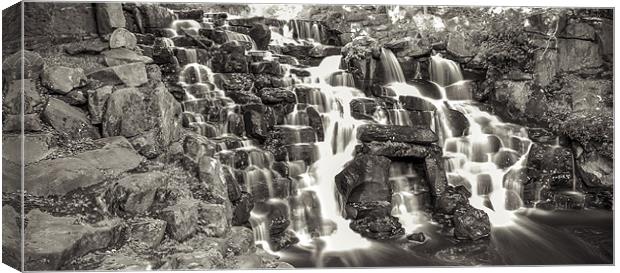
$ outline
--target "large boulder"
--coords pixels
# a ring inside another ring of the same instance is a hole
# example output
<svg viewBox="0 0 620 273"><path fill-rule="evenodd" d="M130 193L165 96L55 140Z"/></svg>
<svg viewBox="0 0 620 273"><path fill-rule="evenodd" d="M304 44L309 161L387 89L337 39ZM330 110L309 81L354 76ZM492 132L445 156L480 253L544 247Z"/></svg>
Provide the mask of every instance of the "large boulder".
<svg viewBox="0 0 620 273"><path fill-rule="evenodd" d="M84 152L71 156L55 159L41 161L37 163L29 165L25 167L25 190L31 194L40 196L59 195L63 195L73 190L83 187L87 187L105 181L107 175L117 175L137 167L143 159L132 147L130 143L124 138L118 137L98 140L98 142L105 144L102 148Z"/></svg>
<svg viewBox="0 0 620 273"><path fill-rule="evenodd" d="M391 201L392 191L391 185L389 182L389 171L391 162L387 157L368 155L359 155L346 165L343 170L335 178L336 187L342 198L343 203L356 202Z"/></svg>
<svg viewBox="0 0 620 273"><path fill-rule="evenodd" d="M103 133L104 137L115 136L133 137L142 133L150 128L147 115L147 106L144 102L146 96L136 88L123 88L115 91L111 94L108 100L106 109L102 119L103 129Z"/></svg>
<svg viewBox="0 0 620 273"><path fill-rule="evenodd" d="M97 23L98 31L100 35L108 34L114 31L114 29L125 27L126 22L123 10L122 3L96 3L95 6L95 11Z"/></svg>
<svg viewBox="0 0 620 273"><path fill-rule="evenodd" d="M160 218L168 223L166 230L170 237L178 241L183 241L195 233L198 227L199 209L199 205L200 201L192 199L181 199L175 204L164 209L160 213Z"/></svg>
<svg viewBox="0 0 620 273"><path fill-rule="evenodd" d="M78 217L55 217L36 209L29 212L26 216L26 220L28 224L25 229L24 256L25 269L34 271L57 270L64 264L70 260L81 256L95 250L106 248L120 242L122 237L121 234L122 222L118 219L105 220L91 225L80 223Z"/></svg>
<svg viewBox="0 0 620 273"><path fill-rule="evenodd" d="M96 128L91 125L90 121L84 112L80 109L72 106L58 99L50 98L46 107L43 113L43 119L52 126L55 130L71 139L88 138L96 139L100 137L99 133Z"/></svg>
<svg viewBox="0 0 620 273"><path fill-rule="evenodd" d="M454 228L454 234L457 239L466 240L477 240L489 236L491 231L491 227L488 215L483 211L475 208L469 205L456 209L453 220Z"/></svg>
<svg viewBox="0 0 620 273"><path fill-rule="evenodd" d="M398 219L398 218L391 216L385 216L383 217L368 217L360 219L355 220L350 223L350 228L364 237L377 240L390 240L398 238L404 235L405 231Z"/></svg>
<svg viewBox="0 0 620 273"><path fill-rule="evenodd" d="M42 76L41 81L42 85L51 90L55 92L63 95L68 93L77 87L83 86L86 82L86 78L84 72L81 68L73 68L61 66L45 66Z"/></svg>
<svg viewBox="0 0 620 273"><path fill-rule="evenodd" d="M151 206L157 190L166 184L166 177L164 173L157 171L152 172L132 174L124 177L112 184L105 192L104 197L108 206L108 211L121 215L130 214L140 214L146 212Z"/></svg>
<svg viewBox="0 0 620 273"><path fill-rule="evenodd" d="M609 188L613 186L613 161L606 158L595 152L586 153L584 152L576 159L576 165L578 173L586 186L594 188Z"/></svg>
<svg viewBox="0 0 620 273"><path fill-rule="evenodd" d="M438 137L434 132L427 128L396 125L370 124L363 124L358 129L358 139L364 142L370 142L375 141L384 142L389 141L422 144L430 144L438 141Z"/></svg>

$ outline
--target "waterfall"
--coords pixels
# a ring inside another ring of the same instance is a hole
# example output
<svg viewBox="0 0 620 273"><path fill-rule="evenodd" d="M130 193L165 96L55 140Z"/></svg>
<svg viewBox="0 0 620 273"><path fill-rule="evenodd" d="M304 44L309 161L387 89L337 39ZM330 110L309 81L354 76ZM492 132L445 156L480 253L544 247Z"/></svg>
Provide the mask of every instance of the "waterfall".
<svg viewBox="0 0 620 273"><path fill-rule="evenodd" d="M255 41L249 36L248 35L232 31L226 30L225 29L225 34L227 38L227 41L237 41L249 43L251 46L252 50L256 50L257 48Z"/></svg>
<svg viewBox="0 0 620 273"><path fill-rule="evenodd" d="M404 74L396 57L390 49L382 48L381 50L381 54L380 58L382 66L384 70L384 74L386 83L399 82L405 82Z"/></svg>
<svg viewBox="0 0 620 273"><path fill-rule="evenodd" d="M317 23L312 21L291 19L286 27L283 31L285 37L292 38L299 40L305 40L312 41L316 43L321 43L323 37L322 36L321 26Z"/></svg>
<svg viewBox="0 0 620 273"><path fill-rule="evenodd" d="M473 206L483 210L488 214L493 225L498 226L511 224L515 210L521 207L522 182L514 178L522 176L532 141L528 139L526 129L520 126L500 121L497 117L481 110L471 101L463 98L462 94L455 100L446 95L446 89L457 84L461 93L470 94L463 82L463 77L457 63L436 55L431 58L431 73L432 85L424 84L420 81L410 84L394 82L386 87L398 98L410 96L423 99L436 107L432 128L439 136L446 163L446 170L449 182L452 186L463 185L473 193L470 202ZM457 111L463 115L469 124L469 128L461 135L455 133L455 123L449 115L450 111ZM401 119L411 120L406 115L417 112L401 110L396 113L405 115L405 117L397 116L393 123L398 124Z"/></svg>

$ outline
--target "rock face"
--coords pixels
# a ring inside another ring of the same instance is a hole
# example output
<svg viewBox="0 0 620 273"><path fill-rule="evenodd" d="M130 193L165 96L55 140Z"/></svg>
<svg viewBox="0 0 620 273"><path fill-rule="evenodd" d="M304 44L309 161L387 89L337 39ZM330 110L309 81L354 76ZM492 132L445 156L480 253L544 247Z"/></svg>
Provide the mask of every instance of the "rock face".
<svg viewBox="0 0 620 273"><path fill-rule="evenodd" d="M58 270L69 258L80 256L92 251L105 248L119 241L121 232L121 222L117 219L107 220L92 225L76 223L78 219L73 217L55 217L35 209L29 212L26 216L28 223L25 233L24 260L26 270Z"/></svg>
<svg viewBox="0 0 620 273"><path fill-rule="evenodd" d="M115 137L117 138L101 139L100 141L105 144L102 148L85 152L69 157L41 161L35 164L30 165L25 168L25 190L34 195L42 196L57 195L63 195L75 189L90 186L104 181L106 174L119 174L136 167L144 159L132 148L130 143L125 138Z"/></svg>
<svg viewBox="0 0 620 273"><path fill-rule="evenodd" d="M367 155L362 155L355 158L345 167L343 171L336 176L336 184L338 190L346 202L381 201L391 201L391 188L388 182L390 160L384 157Z"/></svg>
<svg viewBox="0 0 620 273"><path fill-rule="evenodd" d="M96 139L100 137L98 131L91 125L89 120L83 111L55 98L50 98L46 107L43 113L43 119L58 131L64 134L69 138L75 139L80 138L89 138Z"/></svg>

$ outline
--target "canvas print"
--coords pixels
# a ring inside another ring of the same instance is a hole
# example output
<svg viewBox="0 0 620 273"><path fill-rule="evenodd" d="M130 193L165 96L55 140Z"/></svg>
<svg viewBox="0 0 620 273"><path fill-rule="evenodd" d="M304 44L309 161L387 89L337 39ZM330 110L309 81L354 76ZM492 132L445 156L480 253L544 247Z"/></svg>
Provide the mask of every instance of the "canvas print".
<svg viewBox="0 0 620 273"><path fill-rule="evenodd" d="M613 8L595 8L369 5L250 4L137 2L25 2L4 9L2 15L2 262L20 270L195 270L265 268L568 265L613 265Z"/></svg>

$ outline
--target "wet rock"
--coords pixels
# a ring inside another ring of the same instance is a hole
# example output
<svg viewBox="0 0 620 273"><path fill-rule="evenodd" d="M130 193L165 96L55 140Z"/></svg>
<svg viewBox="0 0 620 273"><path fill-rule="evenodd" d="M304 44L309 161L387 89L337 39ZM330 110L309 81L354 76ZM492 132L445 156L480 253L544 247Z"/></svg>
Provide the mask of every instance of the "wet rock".
<svg viewBox="0 0 620 273"><path fill-rule="evenodd" d="M205 12L201 9L189 9L187 10L181 10L175 11L175 13L179 19L184 20L202 20Z"/></svg>
<svg viewBox="0 0 620 273"><path fill-rule="evenodd" d="M280 146L292 144L305 143L312 143L316 141L315 131L310 127L300 127L281 125L276 125L273 130L270 134L268 139L264 145L275 145Z"/></svg>
<svg viewBox="0 0 620 273"><path fill-rule="evenodd" d="M64 263L73 258L78 257L95 250L99 249L103 249L120 241L121 227L121 221L117 219L105 220L92 225L80 223L77 217L55 217L35 209L29 212L26 216L28 223L25 233L24 257L25 269L37 271L46 270L58 270Z"/></svg>
<svg viewBox="0 0 620 273"><path fill-rule="evenodd" d="M269 132L273 127L276 121L269 118L269 110L266 106L259 104L249 104L244 107L243 115L246 134L249 136L256 139L260 142L264 142L268 136Z"/></svg>
<svg viewBox="0 0 620 273"><path fill-rule="evenodd" d="M298 243L300 239L296 236L294 232L288 230L280 234L270 236L269 241L269 245L271 249L275 251L279 251L287 248Z"/></svg>
<svg viewBox="0 0 620 273"><path fill-rule="evenodd" d="M453 136L457 137L467 135L470 125L468 120L463 113L456 110L445 108L444 111L444 115L451 130Z"/></svg>
<svg viewBox="0 0 620 273"><path fill-rule="evenodd" d="M222 167L219 161L211 157L203 156L198 163L198 170L199 178L205 185L206 189L214 195L224 198L228 196L228 192L226 182L222 178Z"/></svg>
<svg viewBox="0 0 620 273"><path fill-rule="evenodd" d="M129 87L135 87L140 86L144 84L148 81L145 64L140 62L132 63L125 64L99 69L88 74L87 77L99 81L106 85L116 85L123 84Z"/></svg>
<svg viewBox="0 0 620 273"><path fill-rule="evenodd" d="M147 246L149 248L154 248L158 246L162 240L163 240L167 223L162 220L150 218L140 218L133 222L129 225L128 240L130 242L136 242L143 245Z"/></svg>
<svg viewBox="0 0 620 273"><path fill-rule="evenodd" d="M438 197L435 206L436 211L442 213L450 215L454 214L458 207L459 208L468 205L469 203L467 196L455 191L447 191Z"/></svg>
<svg viewBox="0 0 620 273"><path fill-rule="evenodd" d="M445 169L443 165L443 161L441 157L441 152L440 147L434 146L432 152L425 158L424 163L424 167L431 192L432 197L437 197L442 195L446 189L448 185Z"/></svg>
<svg viewBox="0 0 620 273"><path fill-rule="evenodd" d="M173 45L169 39L164 38L160 37L156 37L154 41L152 57L155 63L160 64L168 64L173 63L174 53L173 49Z"/></svg>
<svg viewBox="0 0 620 273"><path fill-rule="evenodd" d="M212 40L216 43L219 44L223 44L228 41L228 39L225 31L224 30L216 29L209 29L203 28L198 31L200 35Z"/></svg>
<svg viewBox="0 0 620 273"><path fill-rule="evenodd" d="M349 104L350 106L351 116L357 119L366 119L373 120L373 114L377 111L378 103L374 99L362 98L357 98L351 100Z"/></svg>
<svg viewBox="0 0 620 273"><path fill-rule="evenodd" d="M249 69L250 73L257 74L267 74L276 76L280 77L284 76L285 72L286 72L284 68L278 62L274 61L261 61L259 62L254 62L250 64Z"/></svg>
<svg viewBox="0 0 620 273"><path fill-rule="evenodd" d="M553 133L543 128L527 128L527 130L528 138L535 142L543 144L547 144L551 145L554 144L557 138Z"/></svg>
<svg viewBox="0 0 620 273"><path fill-rule="evenodd" d="M38 53L31 51L26 50L22 50L12 54L5 59L2 63L2 70L3 78L7 81L13 80L30 79L35 79L39 77L44 68L44 61Z"/></svg>
<svg viewBox="0 0 620 273"><path fill-rule="evenodd" d="M281 88L263 88L260 92L260 96L263 103L268 104L291 103L296 103L296 98L295 94L291 91Z"/></svg>
<svg viewBox="0 0 620 273"><path fill-rule="evenodd" d="M40 196L57 195L63 195L75 189L82 187L86 187L105 181L105 174L116 175L137 167L143 158L132 148L130 143L126 139L119 137L115 138L101 139L101 143L107 143L102 148L77 154L72 156L50 160L46 160L27 166L25 170L26 175L25 180L25 190L34 195Z"/></svg>
<svg viewBox="0 0 620 273"><path fill-rule="evenodd" d="M173 238L178 241L183 241L196 232L198 227L199 209L199 201L192 199L181 199L175 204L164 209L160 213L160 218L167 222L166 232Z"/></svg>
<svg viewBox="0 0 620 273"><path fill-rule="evenodd" d="M407 235L407 239L410 241L420 242L421 243L425 241L426 240L426 236L421 232L417 233L414 233Z"/></svg>
<svg viewBox="0 0 620 273"><path fill-rule="evenodd" d="M395 125L365 124L358 127L358 139L364 142L369 142L376 141L383 142L387 141L411 143L422 144L430 144L438 141L437 135L429 129L420 127L415 127Z"/></svg>
<svg viewBox="0 0 620 273"><path fill-rule="evenodd" d="M250 217L250 213L254 206L254 202L252 196L246 192L242 192L239 199L232 202L233 207L233 211L232 226L239 226L243 225L248 222Z"/></svg>
<svg viewBox="0 0 620 273"><path fill-rule="evenodd" d="M107 102L109 98L113 91L111 86L104 86L94 90L87 90L88 104L88 108L90 115L90 119L92 124L101 124L104 111Z"/></svg>
<svg viewBox="0 0 620 273"><path fill-rule="evenodd" d="M105 42L100 39L91 39L89 40L81 41L68 44L64 46L64 51L71 55L86 54L97 54L109 48L109 44Z"/></svg>
<svg viewBox="0 0 620 273"><path fill-rule="evenodd" d="M59 94L66 94L75 88L85 85L86 79L84 72L81 68L72 68L61 66L45 66L42 76L41 81L42 85L47 88Z"/></svg>
<svg viewBox="0 0 620 273"><path fill-rule="evenodd" d="M213 72L218 73L248 73L248 61L245 55L245 51L246 49L244 45L236 41L233 41L222 44L221 47L213 54L212 61L212 66Z"/></svg>
<svg viewBox="0 0 620 273"><path fill-rule="evenodd" d="M95 11L98 31L100 35L104 35L113 32L115 28L120 28L125 27L126 23L121 3L96 3L95 6Z"/></svg>
<svg viewBox="0 0 620 273"><path fill-rule="evenodd" d="M201 203L199 206L199 216L198 221L199 225L198 229L205 234L210 237L223 237L229 231L230 227L230 217L228 214L228 209L224 205L216 204L211 204Z"/></svg>
<svg viewBox="0 0 620 273"><path fill-rule="evenodd" d="M317 137L317 141L324 141L324 130L323 126L322 119L318 111L313 107L307 107L306 110L309 122L309 126L313 128L316 133Z"/></svg>
<svg viewBox="0 0 620 273"><path fill-rule="evenodd" d="M391 200L392 191L390 183L388 182L389 176L389 167L391 162L387 157L368 155L359 155L349 162L340 173L336 175L335 180L337 189L345 203L352 202L389 201Z"/></svg>
<svg viewBox="0 0 620 273"><path fill-rule="evenodd" d="M356 152L358 153L374 155L383 156L390 158L412 158L421 159L425 158L428 154L429 150L427 146L415 144L399 142L393 142L389 141L385 142L378 142L374 141L366 143L359 144L356 148Z"/></svg>
<svg viewBox="0 0 620 273"><path fill-rule="evenodd" d="M267 50L269 44L271 40L271 31L268 26L267 26L263 24L254 24L250 29L248 34L255 42L258 50Z"/></svg>
<svg viewBox="0 0 620 273"><path fill-rule="evenodd" d="M23 110L24 114L32 114L43 102L43 100L39 93L35 90L34 83L29 79L25 79L23 80L16 80L9 82L8 89L4 95L3 104L3 109L5 114L17 115L21 113L22 100L23 102ZM22 93L23 95L23 101L22 98Z"/></svg>
<svg viewBox="0 0 620 273"><path fill-rule="evenodd" d="M106 51L102 52L106 64L111 67L125 64L137 62L141 62L146 64L150 64L154 61L149 57L141 55L129 49L123 48L116 48Z"/></svg>
<svg viewBox="0 0 620 273"><path fill-rule="evenodd" d="M411 96L399 96L399 99L404 109L414 111L435 111L436 107L431 102L426 100L422 98Z"/></svg>
<svg viewBox="0 0 620 273"><path fill-rule="evenodd" d="M318 44L313 47L309 52L309 56L317 58L323 58L323 57L339 55L341 54L341 50L342 48L337 46L333 46Z"/></svg>
<svg viewBox="0 0 620 273"><path fill-rule="evenodd" d="M490 221L487 214L483 211L468 205L469 206L462 207L456 210L453 220L454 226L454 233L456 238L462 240L477 240L489 236L491 229Z"/></svg>
<svg viewBox="0 0 620 273"><path fill-rule="evenodd" d="M352 202L348 203L345 207L345 219L360 219L370 217L382 217L387 216L391 214L392 206L393 205L386 201L367 201L363 202Z"/></svg>
<svg viewBox="0 0 620 273"><path fill-rule="evenodd" d="M405 233L404 229L396 217L391 216L379 217L381 218L373 217L369 217L355 220L350 223L350 228L364 237L377 240L391 240L395 239L404 235Z"/></svg>
<svg viewBox="0 0 620 273"><path fill-rule="evenodd" d="M90 122L85 113L84 113L79 109L72 106L60 100L54 98L50 98L46 107L43 113L44 120L51 125L54 129L70 138L89 138L96 139L100 137L98 131L90 125Z"/></svg>
<svg viewBox="0 0 620 273"><path fill-rule="evenodd" d="M161 187L166 185L166 177L163 172L155 171L144 173L132 174L122 178L110 186L105 192L104 197L109 211L119 215L132 214L140 214L148 211L152 204L157 190Z"/></svg>
<svg viewBox="0 0 620 273"><path fill-rule="evenodd" d="M418 36L419 37L407 37L386 43L384 47L389 49L393 51L398 57L403 57L407 56L412 57L419 57L426 56L430 55L431 50L431 46L428 40L422 38Z"/></svg>

